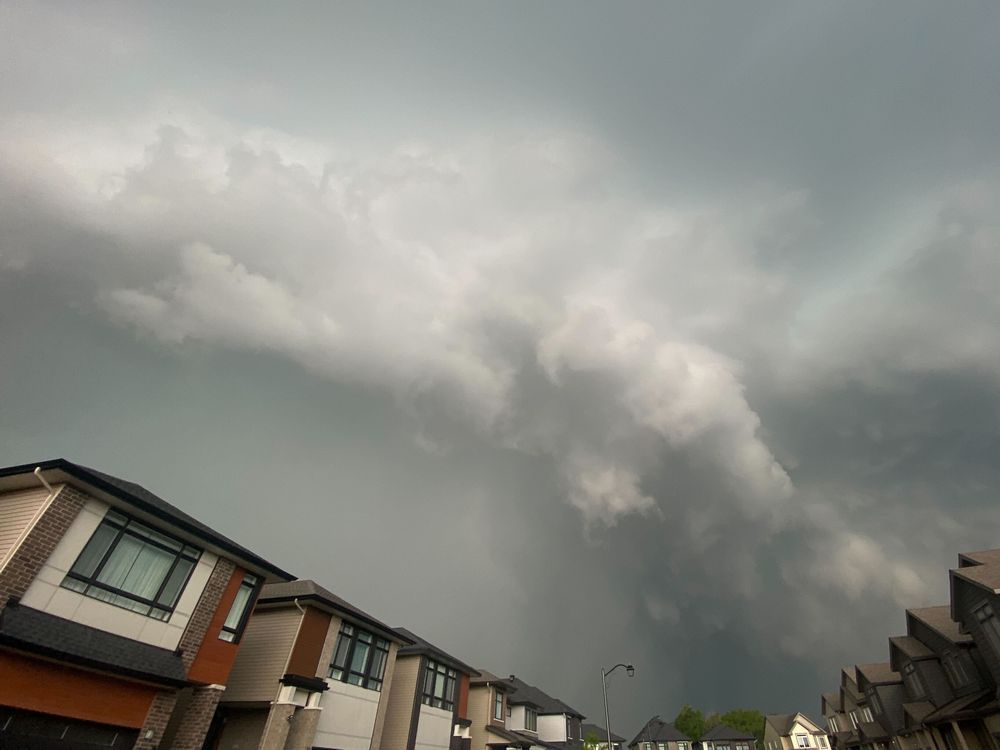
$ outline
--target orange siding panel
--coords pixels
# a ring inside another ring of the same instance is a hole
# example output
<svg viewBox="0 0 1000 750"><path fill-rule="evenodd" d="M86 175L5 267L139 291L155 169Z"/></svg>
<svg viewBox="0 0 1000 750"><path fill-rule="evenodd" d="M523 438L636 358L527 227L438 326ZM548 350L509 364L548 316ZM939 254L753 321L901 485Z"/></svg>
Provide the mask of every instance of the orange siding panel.
<svg viewBox="0 0 1000 750"><path fill-rule="evenodd" d="M226 684L240 645L219 639L222 627L236 597L246 571L238 567L234 571L206 632L198 653L189 671L188 679L193 682L204 684Z"/></svg>
<svg viewBox="0 0 1000 750"><path fill-rule="evenodd" d="M127 681L7 651L0 651L0 704L26 710L131 728L141 728L154 698L159 691L156 687Z"/></svg>

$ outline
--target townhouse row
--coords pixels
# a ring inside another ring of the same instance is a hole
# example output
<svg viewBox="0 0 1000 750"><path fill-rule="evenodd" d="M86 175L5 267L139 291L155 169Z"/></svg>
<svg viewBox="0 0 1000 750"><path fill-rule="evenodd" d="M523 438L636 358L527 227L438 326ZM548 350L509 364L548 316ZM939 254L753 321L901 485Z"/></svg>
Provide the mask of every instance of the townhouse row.
<svg viewBox="0 0 1000 750"><path fill-rule="evenodd" d="M905 610L906 633L888 638L888 661L853 665L840 670L838 691L821 695L821 705L834 750L994 750L1000 750L1000 703L998 697L1000 670L1000 549L958 555L958 567L950 571L950 604Z"/></svg>
<svg viewBox="0 0 1000 750"><path fill-rule="evenodd" d="M387 625L313 581L298 579L136 484L62 459L0 469L0 747L77 749L116 748L199 750L580 750L586 730L581 713L514 676L500 677L473 667L404 628Z"/></svg>

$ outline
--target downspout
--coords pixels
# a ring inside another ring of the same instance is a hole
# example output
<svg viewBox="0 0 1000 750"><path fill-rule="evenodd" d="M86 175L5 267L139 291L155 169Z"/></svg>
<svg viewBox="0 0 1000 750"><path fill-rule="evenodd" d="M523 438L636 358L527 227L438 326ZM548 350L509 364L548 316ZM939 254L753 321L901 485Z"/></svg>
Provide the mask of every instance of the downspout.
<svg viewBox="0 0 1000 750"><path fill-rule="evenodd" d="M52 487L44 477L40 466L36 466L33 473L49 493L49 496L46 501L47 502L51 499L54 491Z"/></svg>

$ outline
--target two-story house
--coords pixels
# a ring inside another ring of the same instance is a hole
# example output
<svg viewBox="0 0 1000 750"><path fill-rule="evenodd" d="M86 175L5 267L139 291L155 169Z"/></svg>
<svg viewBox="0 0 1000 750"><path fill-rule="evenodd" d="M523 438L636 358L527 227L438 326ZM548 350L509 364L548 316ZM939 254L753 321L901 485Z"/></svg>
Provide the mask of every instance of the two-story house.
<svg viewBox="0 0 1000 750"><path fill-rule="evenodd" d="M756 750L756 740L752 734L722 724L718 724L707 731L699 740L700 750Z"/></svg>
<svg viewBox="0 0 1000 750"><path fill-rule="evenodd" d="M217 750L306 750L380 750L399 646L413 645L412 640L308 579L265 585L245 629L241 651L233 667L228 688L219 705L218 719L211 738Z"/></svg>
<svg viewBox="0 0 1000 750"><path fill-rule="evenodd" d="M380 750L468 750L471 745L470 722L468 718L469 685L471 676L478 676L478 672L463 662L404 628L395 628L396 633L411 644L398 648L392 683L388 693L388 705Z"/></svg>
<svg viewBox="0 0 1000 750"><path fill-rule="evenodd" d="M629 750L692 750L693 740L670 723L664 721L658 716L654 716L643 726L628 745Z"/></svg>
<svg viewBox="0 0 1000 750"><path fill-rule="evenodd" d="M509 679L501 678L483 669L478 669L479 674L470 680L468 715L470 722L470 750L530 750L532 742L524 736L508 728L507 719L509 714L508 697L515 689Z"/></svg>
<svg viewBox="0 0 1000 750"><path fill-rule="evenodd" d="M826 732L813 720L801 713L794 714L778 714L766 715L763 738L764 750L800 750L808 748L814 750L827 750L829 746L829 738Z"/></svg>
<svg viewBox="0 0 1000 750"><path fill-rule="evenodd" d="M290 580L290 575L138 485L61 459L0 469L0 746L35 747L55 736L67 747L91 745L143 749L161 746L187 750L200 750L238 652L246 623L263 582Z"/></svg>
<svg viewBox="0 0 1000 750"><path fill-rule="evenodd" d="M521 734L536 747L552 747L561 750L578 750L582 745L582 714L564 702L549 695L540 689L523 681L512 674L507 680L512 689L507 698L508 711L507 728Z"/></svg>
<svg viewBox="0 0 1000 750"><path fill-rule="evenodd" d="M588 723L581 724L581 731L585 744L591 739L598 750L609 750L608 743L608 734L607 729L596 724ZM611 734L611 746L610 750L622 750L626 745L626 739L613 732Z"/></svg>
<svg viewBox="0 0 1000 750"><path fill-rule="evenodd" d="M850 739L851 722L847 714L844 710L840 691L833 693L824 693L821 697L821 712L826 721L828 740L833 750L841 750Z"/></svg>

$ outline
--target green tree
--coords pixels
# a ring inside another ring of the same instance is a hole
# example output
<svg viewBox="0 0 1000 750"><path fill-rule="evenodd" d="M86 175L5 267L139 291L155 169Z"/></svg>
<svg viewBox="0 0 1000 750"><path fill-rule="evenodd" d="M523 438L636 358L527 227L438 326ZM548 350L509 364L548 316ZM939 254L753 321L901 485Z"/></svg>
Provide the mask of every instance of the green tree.
<svg viewBox="0 0 1000 750"><path fill-rule="evenodd" d="M587 734L583 741L583 745L582 750L598 750L600 742L600 739L595 731L591 730ZM607 742L607 738L604 738L604 742Z"/></svg>
<svg viewBox="0 0 1000 750"><path fill-rule="evenodd" d="M674 721L674 727L695 741L699 740L706 730L705 716L701 710L694 708L687 704L684 704L678 714Z"/></svg>
<svg viewBox="0 0 1000 750"><path fill-rule="evenodd" d="M757 741L758 750L763 750L763 739L765 718L761 711L754 709L735 709L723 714L720 718L722 723L729 727L743 731L753 735Z"/></svg>

